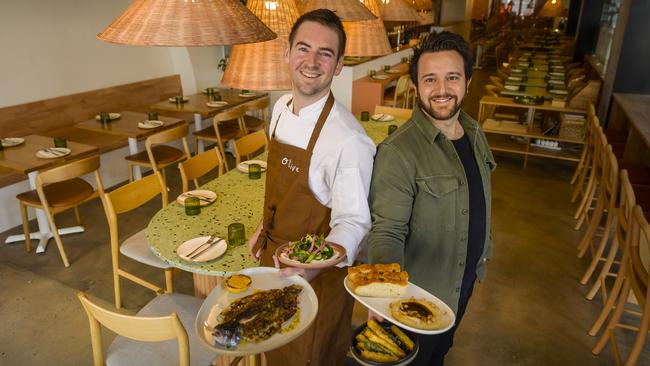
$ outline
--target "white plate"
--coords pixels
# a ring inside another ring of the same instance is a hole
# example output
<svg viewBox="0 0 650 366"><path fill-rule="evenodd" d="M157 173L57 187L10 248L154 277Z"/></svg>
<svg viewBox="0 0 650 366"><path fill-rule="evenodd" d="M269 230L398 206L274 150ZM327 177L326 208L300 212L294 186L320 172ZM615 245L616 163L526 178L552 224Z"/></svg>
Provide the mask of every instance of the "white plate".
<svg viewBox="0 0 650 366"><path fill-rule="evenodd" d="M402 71L398 69L391 69L384 71L389 74L398 74L402 73Z"/></svg>
<svg viewBox="0 0 650 366"><path fill-rule="evenodd" d="M568 91L566 90L551 89L550 91L549 89L549 93L559 95L568 95Z"/></svg>
<svg viewBox="0 0 650 366"><path fill-rule="evenodd" d="M379 113L381 114L375 114L371 116L371 119L375 121L383 122L387 122L395 120L395 117L389 114L383 114Z"/></svg>
<svg viewBox="0 0 650 366"><path fill-rule="evenodd" d="M228 102L226 101L211 101L206 103L206 105L209 107L215 108L222 107L228 105Z"/></svg>
<svg viewBox="0 0 650 366"><path fill-rule="evenodd" d="M372 76L372 78L380 80L385 80L390 78L390 76L386 75L376 75Z"/></svg>
<svg viewBox="0 0 650 366"><path fill-rule="evenodd" d="M564 81L560 80L556 80L552 79L547 82L550 84L563 85L565 84Z"/></svg>
<svg viewBox="0 0 650 366"><path fill-rule="evenodd" d="M515 73L520 73L524 71L521 69L515 68L514 67L511 71Z"/></svg>
<svg viewBox="0 0 650 366"><path fill-rule="evenodd" d="M120 113L109 113L109 116L110 120L114 120L119 118L121 117ZM96 115L95 118L97 120L101 120L101 116L100 115Z"/></svg>
<svg viewBox="0 0 650 366"><path fill-rule="evenodd" d="M218 93L219 92L219 88L217 87L212 87L214 92ZM207 94L207 88L203 88L205 89L202 89L202 93L205 94Z"/></svg>
<svg viewBox="0 0 650 366"><path fill-rule="evenodd" d="M287 253L287 247L292 243L288 243L278 247L275 254L280 262L291 267L311 269L322 269L334 266L346 258L346 252L345 248L337 244L329 243L334 251L332 258L325 260L314 260L308 264L296 260L290 259Z"/></svg>
<svg viewBox="0 0 650 366"><path fill-rule="evenodd" d="M517 81L521 81L522 79L522 77L514 76L510 76L509 75L508 80Z"/></svg>
<svg viewBox="0 0 650 366"><path fill-rule="evenodd" d="M504 88L508 90L514 91L518 91L519 90L519 86L517 85L504 85Z"/></svg>
<svg viewBox="0 0 650 366"><path fill-rule="evenodd" d="M138 127L142 129L151 129L160 127L164 125L164 121L152 120L146 120L138 123Z"/></svg>
<svg viewBox="0 0 650 366"><path fill-rule="evenodd" d="M261 353L272 350L285 345L302 334L311 325L318 311L318 300L314 291L308 282L298 275L287 277L279 276L278 269L267 267L256 267L243 270L237 273L248 275L252 280L251 286L245 291L241 293L230 293L224 288L223 281L216 287L212 291L204 301L197 315L196 322L196 332L203 345L219 353L234 356L242 356ZM297 326L291 330L284 333L277 333L266 340L256 343L250 343L240 344L237 348L229 349L215 344L212 333L214 326L218 324L217 316L235 300L250 295L256 291L282 288L293 284L300 285L303 289L298 296L300 312L300 320Z"/></svg>
<svg viewBox="0 0 650 366"><path fill-rule="evenodd" d="M191 239L181 244L176 250L177 255L184 260L195 262L206 262L217 258L223 255L227 249L227 244L225 239L217 238L218 242L214 245L198 256L190 259L187 255L209 240L210 236L204 236Z"/></svg>
<svg viewBox="0 0 650 366"><path fill-rule="evenodd" d="M560 76L564 77L565 75L565 73L561 72L551 72L548 74L555 76Z"/></svg>
<svg viewBox="0 0 650 366"><path fill-rule="evenodd" d="M51 148L43 149L37 151L36 154L37 157L45 159L53 159L63 157L69 155L71 151L69 148L55 147Z"/></svg>
<svg viewBox="0 0 650 366"><path fill-rule="evenodd" d="M258 94L251 92L247 93L239 93L238 96L241 97L247 98L252 97L258 96L256 95Z"/></svg>
<svg viewBox="0 0 650 366"><path fill-rule="evenodd" d="M248 166L251 164L260 164L262 172L266 171L267 167L267 163L266 161L258 160L248 160L246 161L241 162L237 165L237 169L241 172L244 173L248 173L249 171Z"/></svg>
<svg viewBox="0 0 650 366"><path fill-rule="evenodd" d="M358 301L381 316L386 320L410 331L421 334L439 334L448 330L454 325L455 319L455 314L449 306L435 296L423 289L409 282L406 291L405 296L400 298L374 297L369 297L356 295L349 286L347 275L344 280L345 289ZM392 317L389 304L403 298L408 298L425 299L437 305L443 313L442 316L442 325L440 329L432 330L427 330L415 328L402 323Z"/></svg>
<svg viewBox="0 0 650 366"><path fill-rule="evenodd" d="M190 196L200 197L200 206L206 206L214 202L217 197L217 193L207 190L192 190L182 194L177 197L177 202L182 205L184 205L185 199Z"/></svg>
<svg viewBox="0 0 650 366"><path fill-rule="evenodd" d="M184 97L182 98L183 102L187 102L189 101L189 97ZM174 97L168 99L169 101L170 102L175 103L176 101Z"/></svg>
<svg viewBox="0 0 650 366"><path fill-rule="evenodd" d="M11 147L19 145L25 142L23 138L15 137L6 137L8 138L1 139L1 143L2 147Z"/></svg>

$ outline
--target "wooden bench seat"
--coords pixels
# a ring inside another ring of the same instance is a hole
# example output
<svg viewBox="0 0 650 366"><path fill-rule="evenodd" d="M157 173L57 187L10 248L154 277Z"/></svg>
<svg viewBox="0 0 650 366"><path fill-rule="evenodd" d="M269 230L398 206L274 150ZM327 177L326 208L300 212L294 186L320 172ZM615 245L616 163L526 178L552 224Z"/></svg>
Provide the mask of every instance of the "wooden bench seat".
<svg viewBox="0 0 650 366"><path fill-rule="evenodd" d="M179 74L110 87L18 105L0 108L0 137L18 137L33 134L38 134L46 136L61 136L69 140L99 147L100 154L127 146L128 142L126 138L75 128L77 123L90 119L102 112L117 112L127 110L146 113L152 104L183 93ZM0 188L26 179L26 177L9 169L0 168Z"/></svg>

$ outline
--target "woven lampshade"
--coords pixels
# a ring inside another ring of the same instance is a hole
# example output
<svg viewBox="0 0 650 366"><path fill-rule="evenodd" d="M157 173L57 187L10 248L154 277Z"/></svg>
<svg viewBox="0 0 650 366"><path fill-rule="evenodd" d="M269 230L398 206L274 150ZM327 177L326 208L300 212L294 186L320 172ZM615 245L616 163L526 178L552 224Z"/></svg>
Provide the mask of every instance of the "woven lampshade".
<svg viewBox="0 0 650 366"><path fill-rule="evenodd" d="M428 11L432 10L432 6L433 6L432 0L410 0L410 2L415 9L419 11L420 10L424 10Z"/></svg>
<svg viewBox="0 0 650 366"><path fill-rule="evenodd" d="M352 22L346 21L343 23L347 38L345 56L379 56L388 54L392 52L385 28L381 19L377 18L378 19ZM372 12L372 14L378 17L380 12L379 7L378 0L363 0L364 5Z"/></svg>
<svg viewBox="0 0 650 366"><path fill-rule="evenodd" d="M420 20L420 17L415 9L409 5L403 0L382 0L382 5L380 9L381 13L381 19L385 21L396 22L416 22Z"/></svg>
<svg viewBox="0 0 650 366"><path fill-rule="evenodd" d="M278 0L274 1L262 0L248 0L247 7L254 14L266 25L277 34L277 38L273 40L259 43L238 45L233 46L228 61L224 75L221 81L222 85L232 88L256 90L286 90L291 89L291 80L289 69L284 61L284 52L288 43L288 39L291 28L300 14L293 0Z"/></svg>
<svg viewBox="0 0 650 366"><path fill-rule="evenodd" d="M237 0L136 0L115 20L105 29L97 35L98 39L108 42L122 44L150 46L208 46L238 44L264 41L273 39L277 36Z"/></svg>
<svg viewBox="0 0 650 366"><path fill-rule="evenodd" d="M562 17L567 16L568 11L562 4L561 0L547 0L546 2L537 15L541 17Z"/></svg>
<svg viewBox="0 0 650 366"><path fill-rule="evenodd" d="M359 21L376 19L376 16L371 13L359 0L303 0L300 9L302 14L317 9L327 9L331 10L343 21Z"/></svg>

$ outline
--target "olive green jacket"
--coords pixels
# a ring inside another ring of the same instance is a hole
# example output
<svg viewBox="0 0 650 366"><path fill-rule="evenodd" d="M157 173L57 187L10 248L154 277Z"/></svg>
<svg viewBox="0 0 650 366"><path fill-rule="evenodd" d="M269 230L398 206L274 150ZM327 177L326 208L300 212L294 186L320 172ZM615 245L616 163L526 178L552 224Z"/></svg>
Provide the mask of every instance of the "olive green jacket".
<svg viewBox="0 0 650 366"><path fill-rule="evenodd" d="M435 295L456 311L458 304L467 253L469 218L469 196L464 169L453 145L427 118L417 105L411 119L379 145L375 161L369 198L372 217L372 228L368 238L368 253L370 263L400 263L409 274L409 280ZM485 136L475 120L461 110L459 117L460 122L470 141L483 183L486 206L486 239L482 256L477 266L477 277L482 280L485 276L485 263L492 253L491 226L491 171L495 169L496 165Z"/></svg>

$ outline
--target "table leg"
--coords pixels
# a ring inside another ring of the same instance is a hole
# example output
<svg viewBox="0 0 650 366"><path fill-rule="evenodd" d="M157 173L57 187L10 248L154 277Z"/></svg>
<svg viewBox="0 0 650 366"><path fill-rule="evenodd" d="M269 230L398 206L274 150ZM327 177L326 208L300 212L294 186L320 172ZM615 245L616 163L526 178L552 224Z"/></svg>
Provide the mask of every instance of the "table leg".
<svg viewBox="0 0 650 366"><path fill-rule="evenodd" d="M132 155L138 153L137 139L133 138L134 137L129 137L128 139L128 143L129 153ZM133 167L134 180L138 180L142 178L142 176L141 167L137 165Z"/></svg>
<svg viewBox="0 0 650 366"><path fill-rule="evenodd" d="M475 63L473 67L475 69L482 69L482 66L480 66L480 62L482 55L482 48L483 48L482 44L477 44L476 53L476 58Z"/></svg>
<svg viewBox="0 0 650 366"><path fill-rule="evenodd" d="M35 209L35 213L38 225L39 231L34 233L30 233L30 239L39 239L39 243L36 249L36 253L44 253L49 241L53 236L45 212L41 209ZM74 226L72 227L62 228L58 230L59 235L63 235L82 232L84 231L84 226ZM20 234L21 235L13 235L8 237L5 241L7 244L15 242L24 241L25 239L24 235ZM34 171L29 173L28 172L28 177L30 188L35 190L35 179L38 172Z"/></svg>
<svg viewBox="0 0 650 366"><path fill-rule="evenodd" d="M202 118L200 114L196 113L194 115L195 128L195 132L198 131L202 130ZM203 140L198 140L197 146L197 150L196 154L200 154L200 153L204 152L204 144Z"/></svg>

